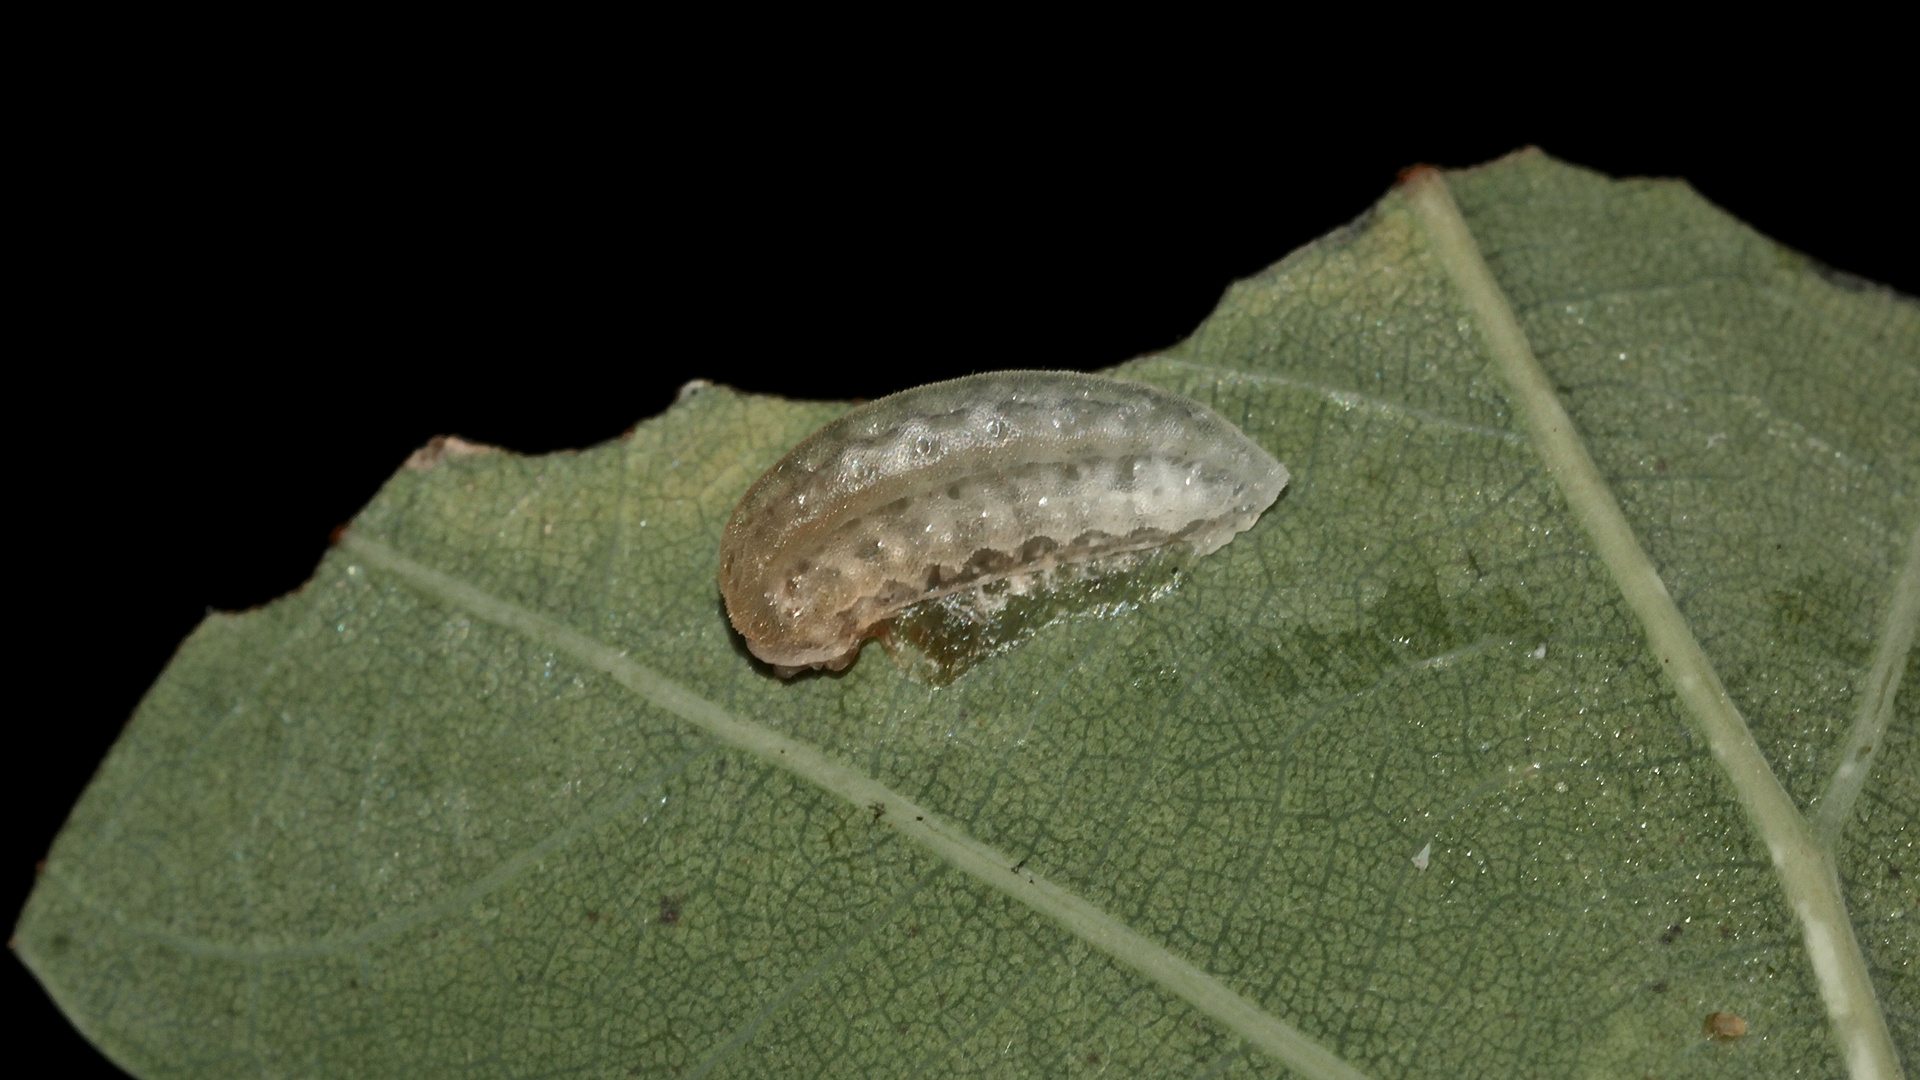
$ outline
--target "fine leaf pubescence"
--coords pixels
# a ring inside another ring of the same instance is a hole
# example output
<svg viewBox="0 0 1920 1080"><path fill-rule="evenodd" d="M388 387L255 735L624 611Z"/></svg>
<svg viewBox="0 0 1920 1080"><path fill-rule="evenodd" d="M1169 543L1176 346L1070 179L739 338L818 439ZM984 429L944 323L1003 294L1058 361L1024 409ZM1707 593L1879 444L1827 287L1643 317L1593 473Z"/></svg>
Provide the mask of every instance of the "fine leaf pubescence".
<svg viewBox="0 0 1920 1080"><path fill-rule="evenodd" d="M1392 1077L1838 1074L1846 1064L1822 992L1842 934L1855 936L1894 1047L1920 1044L1915 1013L1887 988L1914 964L1920 785L1911 684L1876 683L1920 511L1920 318L1910 300L1832 280L1673 182L1614 181L1530 152L1446 178L1461 222L1602 484L1795 813L1818 809L1871 685L1889 686L1870 763L1830 859L1848 920L1813 942L1750 815L1513 397L1476 312L1404 189L1359 221L1232 288L1187 342L1114 372L1200 400L1289 466L1289 489L1249 531L1141 602L1048 623L940 687L874 662L785 684L756 668L727 626L714 586L720 527L752 479L842 408L698 387L618 441L573 455L445 454L395 473L299 593L244 614L211 616L184 644L74 809L15 931L15 951L97 1046L138 1076L551 1074L740 1077L1060 1074Z"/></svg>

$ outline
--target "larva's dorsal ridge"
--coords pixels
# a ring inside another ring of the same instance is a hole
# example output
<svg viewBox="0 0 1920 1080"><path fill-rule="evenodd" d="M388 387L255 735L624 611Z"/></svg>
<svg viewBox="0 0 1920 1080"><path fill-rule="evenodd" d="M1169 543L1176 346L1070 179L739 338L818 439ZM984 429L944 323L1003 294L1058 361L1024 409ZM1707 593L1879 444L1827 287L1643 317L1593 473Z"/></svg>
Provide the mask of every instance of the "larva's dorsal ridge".
<svg viewBox="0 0 1920 1080"><path fill-rule="evenodd" d="M756 482L741 500L722 535L720 582L730 619L755 654L786 674L812 667L845 667L878 625L913 603L1061 566L1180 543L1205 556L1251 525L1288 482L1285 467L1227 421L1197 402L1150 385L1072 372L1012 371L984 374L916 388L857 407L808 437Z"/></svg>

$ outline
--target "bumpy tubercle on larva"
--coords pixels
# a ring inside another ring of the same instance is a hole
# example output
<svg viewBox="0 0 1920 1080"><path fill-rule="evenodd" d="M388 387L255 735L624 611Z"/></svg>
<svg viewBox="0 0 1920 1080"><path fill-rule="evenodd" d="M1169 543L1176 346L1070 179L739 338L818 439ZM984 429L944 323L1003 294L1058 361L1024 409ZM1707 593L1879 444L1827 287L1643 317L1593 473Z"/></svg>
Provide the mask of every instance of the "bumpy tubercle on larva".
<svg viewBox="0 0 1920 1080"><path fill-rule="evenodd" d="M1287 483L1286 469L1232 425L1195 401L1143 384L1075 373L1000 372L921 387L856 408L809 437L757 481L738 505L722 537L720 581L730 620L755 654L784 676L815 668L842 670L886 621L911 605L999 582L1040 577L1052 569L1177 544L1205 556L1248 528Z"/></svg>

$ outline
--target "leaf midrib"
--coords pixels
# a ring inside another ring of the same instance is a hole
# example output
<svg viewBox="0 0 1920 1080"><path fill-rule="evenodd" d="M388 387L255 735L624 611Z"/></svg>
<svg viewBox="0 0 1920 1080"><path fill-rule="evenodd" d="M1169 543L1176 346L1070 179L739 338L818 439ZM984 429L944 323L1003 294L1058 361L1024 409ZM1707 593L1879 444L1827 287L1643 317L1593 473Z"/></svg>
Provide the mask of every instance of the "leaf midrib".
<svg viewBox="0 0 1920 1080"><path fill-rule="evenodd" d="M1802 926L1804 943L1843 1058L1856 1080L1900 1076L1898 1058L1841 893L1833 861L1777 778L1634 532L1540 364L1438 170L1424 166L1407 177L1403 190L1511 389L1511 398L1556 483L1625 600L1640 619L1649 645L1674 687L1692 724L1706 739L1754 829L1769 850L1777 879ZM1880 652L1884 660L1906 618L1905 639L1911 642L1913 617L1920 605L1904 594L1894 605ZM1883 711L1876 702L1872 712L1891 711L1890 692ZM1908 568L1920 559L1920 551L1912 551ZM1872 722L1863 702L1862 723ZM1920 591L1920 569L1911 587Z"/></svg>

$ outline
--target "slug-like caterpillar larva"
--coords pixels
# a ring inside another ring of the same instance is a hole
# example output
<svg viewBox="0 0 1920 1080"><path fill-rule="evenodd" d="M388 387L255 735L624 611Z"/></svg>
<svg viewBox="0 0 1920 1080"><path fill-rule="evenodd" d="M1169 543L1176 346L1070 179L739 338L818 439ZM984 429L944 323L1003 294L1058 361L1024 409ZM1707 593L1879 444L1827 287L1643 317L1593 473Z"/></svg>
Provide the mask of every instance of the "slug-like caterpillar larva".
<svg viewBox="0 0 1920 1080"><path fill-rule="evenodd" d="M844 669L881 624L912 604L1063 566L1176 544L1207 555L1249 527L1288 483L1286 468L1226 420L1196 401L1150 385L1073 372L1003 371L921 386L859 406L809 436L751 486L722 533L719 580L730 620L752 651L785 678L808 668Z"/></svg>

